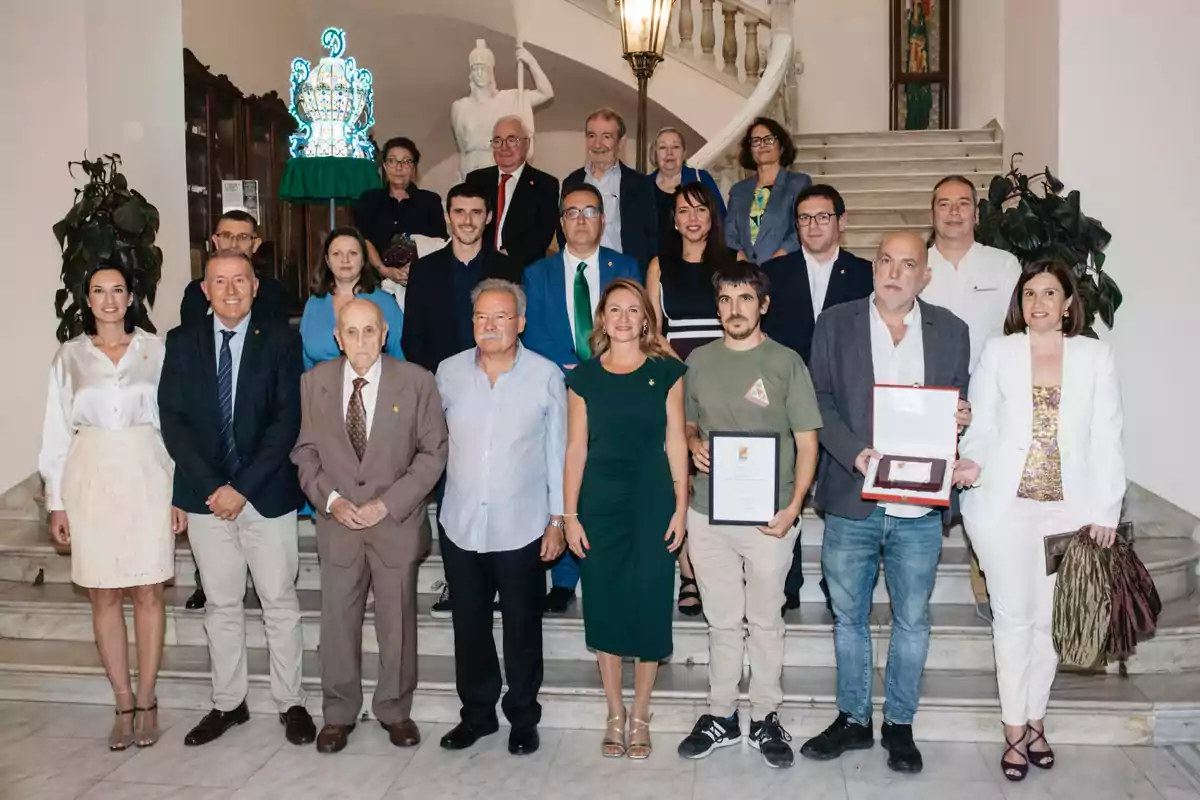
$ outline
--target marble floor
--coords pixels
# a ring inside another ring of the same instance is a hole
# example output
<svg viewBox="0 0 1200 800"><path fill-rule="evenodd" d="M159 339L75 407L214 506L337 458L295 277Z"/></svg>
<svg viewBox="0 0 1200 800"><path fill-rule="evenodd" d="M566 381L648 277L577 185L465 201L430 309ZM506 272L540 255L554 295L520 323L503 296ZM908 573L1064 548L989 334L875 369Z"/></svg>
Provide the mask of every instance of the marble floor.
<svg viewBox="0 0 1200 800"><path fill-rule="evenodd" d="M183 735L200 715L166 710L160 720L167 733L156 747L136 752L108 753L104 745L112 714L104 707L5 702L0 707L0 800L35 798L47 800L168 800L352 798L370 800L485 798L489 800L682 798L803 797L807 800L936 799L1063 798L1161 800L1200 798L1200 753L1191 748L1060 747L1058 764L1052 772L1031 774L1023 784L1008 784L999 771L996 745L924 743L926 770L920 776L904 777L888 772L882 749L851 754L839 761L820 764L801 759L793 770L770 771L750 748L730 748L700 762L683 761L674 754L675 735L657 739L659 748L647 762L601 759L597 732L543 730L541 751L529 758L508 755L504 730L463 753L447 753L436 745L446 726L424 725L425 744L407 752L390 746L383 731L373 722L359 726L345 752L331 757L287 744L276 719L260 716L204 748L184 748Z"/></svg>

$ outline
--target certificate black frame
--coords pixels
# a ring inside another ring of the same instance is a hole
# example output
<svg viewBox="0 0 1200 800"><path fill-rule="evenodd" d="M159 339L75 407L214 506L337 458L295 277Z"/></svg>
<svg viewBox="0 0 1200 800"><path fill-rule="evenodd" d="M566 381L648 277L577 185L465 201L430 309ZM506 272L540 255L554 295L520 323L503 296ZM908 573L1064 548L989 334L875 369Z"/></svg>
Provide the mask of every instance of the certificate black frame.
<svg viewBox="0 0 1200 800"><path fill-rule="evenodd" d="M718 474L713 443L717 438L764 439L772 440L775 448L775 457L773 461L773 508L772 517L778 512L780 499L779 484L780 474L779 455L781 444L781 437L777 432L755 431L735 431L723 430L709 432L708 437L710 454L708 492L708 520L710 525L749 526L759 527L769 524L770 518L764 521L722 520L716 519L714 515L714 489Z"/></svg>

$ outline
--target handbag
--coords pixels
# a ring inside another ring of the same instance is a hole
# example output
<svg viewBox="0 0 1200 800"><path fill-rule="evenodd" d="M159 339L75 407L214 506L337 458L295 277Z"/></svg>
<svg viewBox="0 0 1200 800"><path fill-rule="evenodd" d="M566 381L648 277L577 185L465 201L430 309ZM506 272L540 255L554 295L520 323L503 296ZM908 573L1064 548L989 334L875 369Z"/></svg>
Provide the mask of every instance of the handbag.
<svg viewBox="0 0 1200 800"><path fill-rule="evenodd" d="M1155 631L1162 604L1152 577L1127 539L1119 537L1113 547L1112 568L1112 600L1109 639L1106 652L1110 659L1123 660L1134 652L1139 641L1153 635Z"/></svg>
<svg viewBox="0 0 1200 800"><path fill-rule="evenodd" d="M1071 536L1060 564L1055 589L1053 615L1053 642L1063 667L1092 671L1106 666L1112 616L1112 549L1102 548L1092 540L1085 527Z"/></svg>

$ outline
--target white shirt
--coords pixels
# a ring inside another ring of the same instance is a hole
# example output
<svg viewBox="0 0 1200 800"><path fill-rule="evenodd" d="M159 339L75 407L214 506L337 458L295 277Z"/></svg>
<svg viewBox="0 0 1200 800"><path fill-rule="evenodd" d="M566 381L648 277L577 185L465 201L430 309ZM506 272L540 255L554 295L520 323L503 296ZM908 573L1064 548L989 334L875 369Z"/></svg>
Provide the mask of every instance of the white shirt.
<svg viewBox="0 0 1200 800"><path fill-rule="evenodd" d="M406 286L398 283L387 278L383 278L381 282L381 289L385 292L393 296L401 311L405 310Z"/></svg>
<svg viewBox="0 0 1200 800"><path fill-rule="evenodd" d="M496 223L496 250L504 248L503 237L503 227L511 207L512 196L523 172L525 165L524 161L511 173L511 177L505 185L505 201L503 211L500 218ZM499 187L503 181L504 170L498 168L497 191L497 200L499 196Z"/></svg>
<svg viewBox="0 0 1200 800"><path fill-rule="evenodd" d="M601 245L622 253L621 184L623 174L620 161L617 161L598 178L593 175L591 165L584 165L585 182L597 188L601 193L603 200L603 212L605 216L605 224L602 236Z"/></svg>
<svg viewBox="0 0 1200 800"><path fill-rule="evenodd" d="M875 383L908 386L925 384L922 321L919 304L914 302L913 307L904 318L907 329L904 336L898 344L893 342L892 335L876 306L874 292L869 298L869 311L871 338L871 350ZM931 507L900 503L881 503L886 515L901 518L916 518L925 516L932 511Z"/></svg>
<svg viewBox="0 0 1200 800"><path fill-rule="evenodd" d="M817 318L823 309L834 265L840 254L840 247L835 247L831 257L825 262L818 261L815 256L803 249L803 253L807 267L810 292L813 305L813 320Z"/></svg>
<svg viewBox="0 0 1200 800"><path fill-rule="evenodd" d="M587 313L593 318L601 296L599 261L599 247L587 257L581 258L571 253L568 245L563 250L563 264L566 289L566 300L570 330L574 335L576 314L574 293L575 277L580 260L586 263L584 274L588 284L589 292L590 308Z"/></svg>
<svg viewBox="0 0 1200 800"><path fill-rule="evenodd" d="M45 482L46 505L49 510L64 510L61 489L63 473L73 437L80 428L91 427L109 430L120 430L142 425L160 428L157 393L165 352L165 339L136 328L128 348L116 366L85 333L61 345L52 362L39 461L39 469Z"/></svg>
<svg viewBox="0 0 1200 800"><path fill-rule="evenodd" d="M470 552L500 552L520 549L541 537L552 515L562 515L563 470L566 448L566 390L561 370L552 362L519 345L514 365L492 384L478 362L478 349L472 348L442 361L437 372L437 385L444 409L449 433L449 456L447 465L445 493L438 517L453 544Z"/></svg>
<svg viewBox="0 0 1200 800"><path fill-rule="evenodd" d="M367 382L361 390L361 395L365 413L366 432L369 439L373 421L378 393L378 386L382 371L382 359L378 358L363 377ZM343 361L343 369L342 414L344 423L347 417L349 404L354 391L354 380L359 377L347 359ZM326 505L326 513L331 513L333 502L342 495L334 489L328 497Z"/></svg>
<svg viewBox="0 0 1200 800"><path fill-rule="evenodd" d="M933 276L921 295L923 301L946 308L961 319L968 325L970 337L970 369L973 373L987 340L1003 335L1003 325L1017 283L1021 273L1021 267L1015 256L1008 252L975 242L961 259L957 268L945 258L935 245L929 249L928 260Z"/></svg>

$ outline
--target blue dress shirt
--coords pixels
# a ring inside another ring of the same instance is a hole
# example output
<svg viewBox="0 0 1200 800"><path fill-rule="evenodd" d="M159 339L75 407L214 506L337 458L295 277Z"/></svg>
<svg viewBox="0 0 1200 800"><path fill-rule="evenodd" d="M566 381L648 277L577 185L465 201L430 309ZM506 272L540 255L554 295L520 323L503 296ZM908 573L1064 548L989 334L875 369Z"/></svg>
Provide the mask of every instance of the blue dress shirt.
<svg viewBox="0 0 1200 800"><path fill-rule="evenodd" d="M221 332L225 330L233 330L236 335L231 338L229 344L232 361L232 385L231 408L236 408L237 390L241 359L250 321L250 314L246 315L234 328L227 328L215 314L212 314L213 323L215 350L219 369L219 355L222 348L223 338Z"/></svg>

